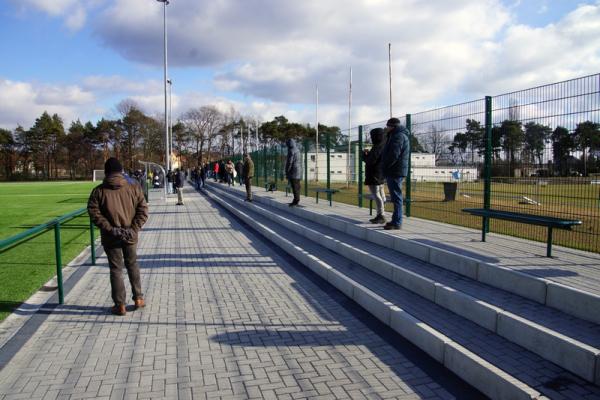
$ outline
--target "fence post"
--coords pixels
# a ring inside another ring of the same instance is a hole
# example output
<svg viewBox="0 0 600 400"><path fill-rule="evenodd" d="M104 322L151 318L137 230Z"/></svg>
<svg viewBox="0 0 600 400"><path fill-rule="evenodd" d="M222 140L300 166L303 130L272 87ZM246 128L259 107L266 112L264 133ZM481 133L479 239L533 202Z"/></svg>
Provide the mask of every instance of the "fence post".
<svg viewBox="0 0 600 400"><path fill-rule="evenodd" d="M491 170L492 142L492 96L485 96L485 143L484 166L484 209L490 209L491 203ZM485 233L489 233L489 219L484 217L483 222L482 233L483 241L485 241Z"/></svg>
<svg viewBox="0 0 600 400"><path fill-rule="evenodd" d="M307 197L308 195L308 148L309 144L308 139L305 139L304 142L304 196Z"/></svg>
<svg viewBox="0 0 600 400"><path fill-rule="evenodd" d="M330 135L329 131L327 131L326 136L326 148L327 160L326 164L327 170L327 189L330 189L331 183L331 177L330 156L331 148L330 139Z"/></svg>
<svg viewBox="0 0 600 400"><path fill-rule="evenodd" d="M411 114L406 114L406 128L408 131L409 144L408 159L408 169L405 184L405 188L406 192L405 201L406 205L405 210L405 215L410 218L411 214L412 189L411 180L412 158L411 154L412 152L410 144L412 141L412 127Z"/></svg>
<svg viewBox="0 0 600 400"><path fill-rule="evenodd" d="M258 165L259 167L260 154L258 148L252 155L253 163L255 158L256 162L255 177L255 182L256 186L259 186L259 175L258 170L259 172Z"/></svg>
<svg viewBox="0 0 600 400"><path fill-rule="evenodd" d="M263 148L263 155L262 159L263 167L263 174L264 182L265 186L268 182L267 169L267 151L266 144Z"/></svg>
<svg viewBox="0 0 600 400"><path fill-rule="evenodd" d="M60 223L57 222L54 226L55 240L55 253L57 272L57 282L58 288L59 304L64 304L63 280L62 273L62 265L61 248L60 227Z"/></svg>
<svg viewBox="0 0 600 400"><path fill-rule="evenodd" d="M359 124L358 131L358 152L357 156L358 162L358 207L363 207L363 186L362 181L363 183L363 164L362 160L363 148L363 126Z"/></svg>
<svg viewBox="0 0 600 400"><path fill-rule="evenodd" d="M96 259L95 240L95 230L94 232L95 227L92 221L91 216L90 218L90 235L91 251L92 265L96 265Z"/></svg>

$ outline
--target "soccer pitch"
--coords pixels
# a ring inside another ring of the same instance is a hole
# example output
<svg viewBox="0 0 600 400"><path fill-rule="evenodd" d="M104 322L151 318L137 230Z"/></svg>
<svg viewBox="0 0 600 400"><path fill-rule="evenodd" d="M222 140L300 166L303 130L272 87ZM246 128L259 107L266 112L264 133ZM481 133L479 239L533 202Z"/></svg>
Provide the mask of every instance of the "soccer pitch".
<svg viewBox="0 0 600 400"><path fill-rule="evenodd" d="M25 182L23 183L0 183L0 239L5 239L40 224L85 206L91 190L99 183L87 182ZM4 319L15 308L39 289L56 273L54 243L54 232L51 230L26 240L19 244L0 253L0 320ZM63 265L67 264L89 244L89 217L85 214L61 225L61 244Z"/></svg>

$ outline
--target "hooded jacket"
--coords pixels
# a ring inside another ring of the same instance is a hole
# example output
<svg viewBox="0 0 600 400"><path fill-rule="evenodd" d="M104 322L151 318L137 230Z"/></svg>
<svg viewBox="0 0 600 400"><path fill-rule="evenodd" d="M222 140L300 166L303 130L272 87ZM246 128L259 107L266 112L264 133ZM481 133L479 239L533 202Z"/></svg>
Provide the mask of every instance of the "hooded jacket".
<svg viewBox="0 0 600 400"><path fill-rule="evenodd" d="M295 179L302 180L302 171L303 173L301 162L300 152L296 145L295 141L293 139L289 139L285 142L288 149L286 164L285 168L286 176L288 180Z"/></svg>
<svg viewBox="0 0 600 400"><path fill-rule="evenodd" d="M383 132L380 134L372 134L371 139L374 145L364 157L365 167L365 185L380 185L385 183L385 179L384 174L382 160L382 155L385 144L384 139Z"/></svg>
<svg viewBox="0 0 600 400"><path fill-rule="evenodd" d="M386 178L392 178L405 177L408 172L408 168L410 148L410 144L408 136L408 130L402 125L396 127L388 133L388 138L384 148L382 156L383 168L383 173Z"/></svg>
<svg viewBox="0 0 600 400"><path fill-rule="evenodd" d="M94 224L100 228L102 245L106 247L118 247L124 244L119 238L112 235L112 229L116 227L133 228L135 233L132 243L137 243L138 238L138 234L148 217L148 208L142 191L140 186L132 180L130 181L124 177L122 173L116 173L105 177L104 181L93 190L88 201L88 212Z"/></svg>

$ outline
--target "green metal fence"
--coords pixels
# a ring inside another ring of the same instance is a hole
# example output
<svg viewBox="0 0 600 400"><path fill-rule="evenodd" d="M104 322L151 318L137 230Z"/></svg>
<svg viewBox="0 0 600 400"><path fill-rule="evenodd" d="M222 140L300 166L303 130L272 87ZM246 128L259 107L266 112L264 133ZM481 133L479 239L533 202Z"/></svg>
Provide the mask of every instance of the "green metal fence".
<svg viewBox="0 0 600 400"><path fill-rule="evenodd" d="M0 241L0 254L11 249L19 246L24 243L41 234L50 230L54 230L54 244L55 254L56 272L58 288L59 303L64 305L64 296L62 270L63 263L62 258L61 227L69 221L78 217L87 212L87 208L84 207L62 216L42 224L36 226L18 234ZM96 264L95 241L95 228L90 218L89 224L92 266Z"/></svg>
<svg viewBox="0 0 600 400"><path fill-rule="evenodd" d="M600 73L554 84L479 99L425 111L397 116L410 132L411 138L410 176L404 181L405 213L411 216L475 228L481 228L481 218L464 214L461 209L482 207L580 220L584 223L572 231L556 231L554 242L561 245L600 253ZM315 197L315 188L331 188L339 191L334 196L334 200L363 207L368 205L364 185L364 169L359 154L370 145L370 129L385 127L385 120L342 130L343 140L332 144L328 138L322 136L318 150L313 139L304 139L300 144L304 165L303 194ZM279 190L284 190L285 145L278 143L253 153L257 172L256 184L262 186L270 182L276 183ZM545 228L493 220L487 229L491 231L545 242Z"/></svg>

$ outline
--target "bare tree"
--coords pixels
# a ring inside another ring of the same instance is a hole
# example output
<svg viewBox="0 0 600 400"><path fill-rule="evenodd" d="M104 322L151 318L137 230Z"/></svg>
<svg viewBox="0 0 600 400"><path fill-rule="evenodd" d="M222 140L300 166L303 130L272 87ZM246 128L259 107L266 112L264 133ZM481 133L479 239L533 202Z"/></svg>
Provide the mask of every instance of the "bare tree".
<svg viewBox="0 0 600 400"><path fill-rule="evenodd" d="M435 125L431 125L429 130L424 135L425 140L424 145L427 151L432 154L435 154L435 158L436 162L440 159L444 151L448 146L449 141L447 135L443 132L439 130Z"/></svg>
<svg viewBox="0 0 600 400"><path fill-rule="evenodd" d="M182 115L181 121L189 131L196 152L198 164L202 165L204 161L204 154L205 150L210 153L212 144L217 133L223 124L223 114L214 106L203 106L199 108L192 108Z"/></svg>

